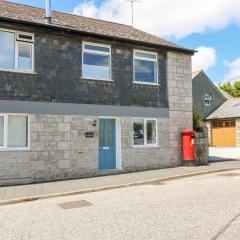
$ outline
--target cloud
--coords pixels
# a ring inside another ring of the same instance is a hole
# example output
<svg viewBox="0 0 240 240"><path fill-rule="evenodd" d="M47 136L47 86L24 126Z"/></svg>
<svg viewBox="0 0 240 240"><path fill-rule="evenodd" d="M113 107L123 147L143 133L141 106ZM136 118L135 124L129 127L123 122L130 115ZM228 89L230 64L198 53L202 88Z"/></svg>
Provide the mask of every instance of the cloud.
<svg viewBox="0 0 240 240"><path fill-rule="evenodd" d="M240 81L240 58L238 58L232 61L233 62L225 61L225 65L229 68L229 72L225 75L225 80L223 81L232 81L230 82Z"/></svg>
<svg viewBox="0 0 240 240"><path fill-rule="evenodd" d="M134 18L135 22L134 26L145 31L152 33L159 36L172 36L178 38L182 38L193 33L202 33L211 30L218 30L223 28L230 24L240 24L240 0L183 0L141 0L141 2L136 2L134 6ZM85 1L77 6L73 11L74 14L127 24L131 25L131 12L130 3L125 0L102 0L99 6L94 0L90 1Z"/></svg>
<svg viewBox="0 0 240 240"><path fill-rule="evenodd" d="M199 52L195 53L195 54L192 59L192 65L193 71L200 70L200 69L206 71L217 64L217 58L215 49L211 47L201 46L196 49Z"/></svg>

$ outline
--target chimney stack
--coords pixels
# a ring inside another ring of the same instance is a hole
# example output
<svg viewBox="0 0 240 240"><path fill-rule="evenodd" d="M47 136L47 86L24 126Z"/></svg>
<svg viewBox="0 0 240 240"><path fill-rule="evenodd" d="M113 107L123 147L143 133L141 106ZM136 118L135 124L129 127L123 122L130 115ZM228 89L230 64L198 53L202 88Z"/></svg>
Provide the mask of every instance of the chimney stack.
<svg viewBox="0 0 240 240"><path fill-rule="evenodd" d="M45 22L48 24L51 24L52 17L52 13L51 0L45 0L46 10L45 18Z"/></svg>

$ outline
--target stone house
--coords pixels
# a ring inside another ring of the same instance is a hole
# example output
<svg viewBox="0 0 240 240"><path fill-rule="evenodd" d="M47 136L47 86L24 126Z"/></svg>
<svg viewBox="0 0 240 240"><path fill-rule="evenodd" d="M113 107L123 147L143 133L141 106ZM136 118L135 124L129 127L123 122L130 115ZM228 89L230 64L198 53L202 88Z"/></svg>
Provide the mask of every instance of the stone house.
<svg viewBox="0 0 240 240"><path fill-rule="evenodd" d="M223 93L209 78L203 70L199 70L201 71L197 71L193 72L192 77L193 83L192 81L193 101L193 107L198 114L204 119L210 115L212 113L220 106L225 102L226 98L226 97Z"/></svg>
<svg viewBox="0 0 240 240"><path fill-rule="evenodd" d="M0 0L0 185L19 184L96 176L108 174L178 166L182 164L181 143L181 130L192 129L192 97L191 56L195 52L126 25L103 21L57 12L52 12L52 18L45 18L45 10Z"/></svg>

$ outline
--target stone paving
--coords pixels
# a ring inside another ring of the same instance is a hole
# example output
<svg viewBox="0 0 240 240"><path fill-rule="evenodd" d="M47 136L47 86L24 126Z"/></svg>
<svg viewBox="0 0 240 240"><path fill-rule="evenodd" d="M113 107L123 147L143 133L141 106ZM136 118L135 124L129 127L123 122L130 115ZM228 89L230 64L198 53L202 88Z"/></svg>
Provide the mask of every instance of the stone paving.
<svg viewBox="0 0 240 240"><path fill-rule="evenodd" d="M109 187L135 183L137 182L148 181L154 179L161 179L169 177L174 177L179 175L188 174L192 174L200 172L204 172L224 169L235 168L240 168L240 161L226 161L224 162L216 162L205 166L191 167L182 167L162 169L150 171L137 172L133 173L124 174L82 179L63 181L53 182L38 184L33 184L18 186L0 187L0 202L5 200L9 200L21 198L28 198L28 197L69 192L79 191L83 190Z"/></svg>
<svg viewBox="0 0 240 240"><path fill-rule="evenodd" d="M209 150L210 159L212 160L216 160L233 159L239 159L240 161L240 147L210 147Z"/></svg>
<svg viewBox="0 0 240 240"><path fill-rule="evenodd" d="M220 174L213 174L189 178L167 182L163 185L149 185L137 186L129 188L119 189L68 197L64 197L21 204L10 205L0 207L0 239L15 240L96 240L112 240L116 239L133 240L177 240L213 240L217 239L222 240L235 240L239 239L240 224L240 207L239 203L240 195L240 171L235 170L234 173L227 176ZM73 207L67 208L61 207L62 203Z"/></svg>

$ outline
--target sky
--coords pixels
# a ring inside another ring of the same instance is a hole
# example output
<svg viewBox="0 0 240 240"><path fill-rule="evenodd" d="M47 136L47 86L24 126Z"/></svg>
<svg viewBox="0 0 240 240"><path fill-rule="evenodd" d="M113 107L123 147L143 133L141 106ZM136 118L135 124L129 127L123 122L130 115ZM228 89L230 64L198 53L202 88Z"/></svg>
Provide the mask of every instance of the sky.
<svg viewBox="0 0 240 240"><path fill-rule="evenodd" d="M158 36L181 45L187 48L193 49L198 51L193 58L193 71L202 69L207 73L211 80L217 84L226 81L234 82L240 79L240 0L234 0L166 0L137 0L134 4L134 27ZM127 24L131 25L131 6L128 0L60 0L52 0L52 5L54 10L64 12L116 22ZM40 7L45 7L45 0L12 0L12 2L20 3Z"/></svg>

